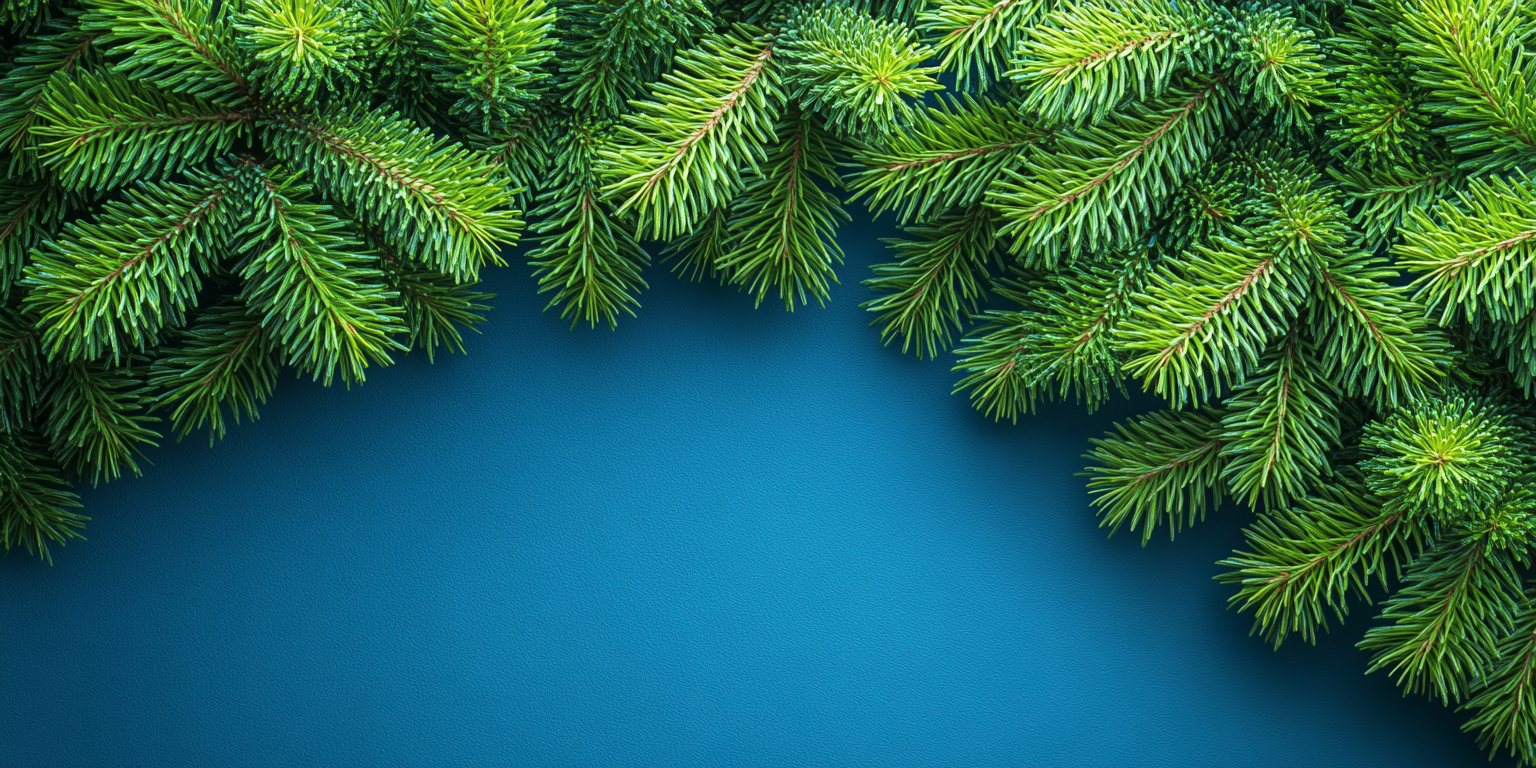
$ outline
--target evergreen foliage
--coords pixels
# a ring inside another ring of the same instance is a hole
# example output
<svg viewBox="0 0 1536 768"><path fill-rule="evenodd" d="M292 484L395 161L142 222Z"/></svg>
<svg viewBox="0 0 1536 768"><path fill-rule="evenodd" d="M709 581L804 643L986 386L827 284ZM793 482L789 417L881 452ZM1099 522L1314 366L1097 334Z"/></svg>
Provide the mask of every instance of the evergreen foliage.
<svg viewBox="0 0 1536 768"><path fill-rule="evenodd" d="M9 171L0 188L0 524L6 542L38 553L79 533L68 478L109 479L139 470L140 451L170 430L218 435L272 396L280 368L349 386L406 349L458 349L485 306L473 280L534 220L527 260L551 308L575 324L612 326L638 309L653 251L685 278L717 280L789 308L828 301L843 256L835 238L848 202L893 215L902 232L866 284L882 341L925 358L954 350L958 386L986 416L1013 420L1057 399L1098 406L1136 386L1167 402L1093 442L1086 482L1104 527L1173 535L1231 499L1256 515L1221 578L1271 643L1315 634L1362 602L1386 601L1362 648L1404 687L1464 707L1482 745L1536 762L1536 611L1529 574L1536 458L1536 185L1523 170L1536 161L1536 16L1519 0L742 0L84 0L82 6L7 5L18 35L0 79L0 138Z"/></svg>

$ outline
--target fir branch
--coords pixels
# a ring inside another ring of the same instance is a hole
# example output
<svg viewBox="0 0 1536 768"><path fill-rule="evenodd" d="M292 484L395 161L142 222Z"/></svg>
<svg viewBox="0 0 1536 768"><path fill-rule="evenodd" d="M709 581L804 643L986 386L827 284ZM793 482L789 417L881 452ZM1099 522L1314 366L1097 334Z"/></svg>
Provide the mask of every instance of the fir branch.
<svg viewBox="0 0 1536 768"><path fill-rule="evenodd" d="M1403 241L1393 249L1401 264L1410 270L1423 273L1414 280L1415 297L1446 324L1459 315L1471 321L1479 316L1510 323L1532 311L1536 294L1536 241L1536 191L1523 175L1518 183L1499 177L1472 180L1467 190L1457 194L1459 205L1445 201L1430 210L1410 210L1403 231Z"/></svg>
<svg viewBox="0 0 1536 768"><path fill-rule="evenodd" d="M1520 609L1513 622L1515 629L1498 644L1496 663L1480 682L1480 688L1471 699L1456 710L1469 710L1477 714L1461 728L1466 732L1477 732L1479 746L1494 755L1502 746L1523 764L1536 763L1536 595L1528 588L1519 602Z"/></svg>
<svg viewBox="0 0 1536 768"><path fill-rule="evenodd" d="M650 258L640 245L629 222L615 217L610 206L601 199L601 182L593 168L605 139L599 129L582 124L569 126L560 140L548 191L540 196L536 244L528 254L529 264L534 267L540 293L554 292L546 308L561 306L561 318L571 316L573 325L584 320L593 328L601 321L614 329L620 311L633 316L638 303L636 295L647 286L640 273Z"/></svg>
<svg viewBox="0 0 1536 768"><path fill-rule="evenodd" d="M817 183L837 184L828 138L821 127L797 109L789 109L774 129L781 141L769 150L757 178L750 181L734 202L728 224L732 246L719 266L730 274L732 282L743 286L759 304L771 289L776 289L787 310L793 310L796 299L804 305L810 297L823 306L828 297L828 281L837 282L833 267L842 262L842 251L834 239L839 221L850 220L837 199Z"/></svg>
<svg viewBox="0 0 1536 768"><path fill-rule="evenodd" d="M1225 466L1223 475L1233 496L1254 507L1261 503L1267 509L1284 508L1332 475L1325 455L1340 443L1339 392L1325 376L1309 344L1292 332L1282 337L1261 357L1258 367L1243 381L1226 404L1222 420Z"/></svg>
<svg viewBox="0 0 1536 768"><path fill-rule="evenodd" d="M941 71L955 73L957 90L984 91L1001 79L1008 68L1008 57L1037 21L1052 8L1056 0L935 0L918 14L917 27L930 41L939 58Z"/></svg>
<svg viewBox="0 0 1536 768"><path fill-rule="evenodd" d="M554 55L549 46L556 13L541 0L441 0L430 7L428 34L432 44L427 50L434 63L437 80L450 97L457 97L450 111L487 132L516 121L537 98L540 82L548 76L539 67Z"/></svg>
<svg viewBox="0 0 1536 768"><path fill-rule="evenodd" d="M1352 253L1331 259L1319 273L1319 282L1307 312L1307 322L1314 338L1324 340L1319 355L1321 369L1348 394L1368 397L1380 408L1389 409L1407 405L1426 396L1430 388L1448 371L1454 349L1446 335L1429 323L1421 306L1407 298L1405 289L1394 282L1400 273L1386 265L1385 260L1362 253Z"/></svg>
<svg viewBox="0 0 1536 768"><path fill-rule="evenodd" d="M50 387L45 405L48 416L44 430L53 453L68 470L97 482L102 478L114 480L126 469L136 476L141 473L134 455L141 455L142 445L155 446L160 434L148 426L160 420L148 414L153 398L143 374L144 360L140 358L120 367L78 362L62 366Z"/></svg>
<svg viewBox="0 0 1536 768"><path fill-rule="evenodd" d="M882 342L888 344L899 336L904 355L914 345L917 357L936 357L938 346L950 347L951 333L962 328L962 318L977 313L991 275L987 264L998 261L995 240L996 225L988 208L975 204L970 208L945 214L934 223L908 226L904 231L915 239L884 239L900 261L871 266L876 277L864 281L863 286L883 294L880 298L862 303L860 307L878 313L871 325L882 324Z"/></svg>
<svg viewBox="0 0 1536 768"><path fill-rule="evenodd" d="M136 179L155 179L179 173L214 156L228 153L238 139L250 137L255 114L250 111L232 110L194 98L163 93L117 75L97 75L81 71L73 77L56 77L35 109L42 122L30 130L39 138L37 153L65 187L106 189L120 186Z"/></svg>
<svg viewBox="0 0 1536 768"><path fill-rule="evenodd" d="M1317 627L1326 628L1330 611L1343 623L1351 593L1369 603L1368 585L1373 577L1385 589L1389 570L1395 576L1414 554L1422 534L1401 508L1384 510L1379 499L1370 496L1353 473L1340 482L1321 486L1318 496L1298 499L1296 508L1270 510L1243 531L1250 551L1238 551L1218 564L1233 569L1216 577L1221 583L1240 587L1228 602L1240 611L1255 610L1254 634L1261 632L1277 649L1290 634L1299 633L1306 642L1315 644Z"/></svg>
<svg viewBox="0 0 1536 768"><path fill-rule="evenodd" d="M176 335L174 345L164 350L155 360L150 371L149 383L161 392L155 403L157 408L172 407L170 418L179 439L207 424L210 444L224 437L231 418L238 424L242 411L251 422L258 418L257 405L265 403L275 387L280 360L275 342L263 326L262 317L235 298L229 298L201 312L195 321Z"/></svg>
<svg viewBox="0 0 1536 768"><path fill-rule="evenodd" d="M727 204L741 188L743 171L757 172L772 141L783 98L772 39L751 26L738 26L723 34L708 37L697 48L678 54L676 68L653 88L651 100L634 103L612 146L602 151L600 173L609 180L603 191L620 202L616 214L633 213L643 235L670 239L686 234L710 209Z"/></svg>
<svg viewBox="0 0 1536 768"><path fill-rule="evenodd" d="M70 539L84 539L78 531L90 519L70 510L82 507L79 499L45 453L33 447L39 442L31 434L17 433L0 434L0 541L6 552L17 546L51 564L50 543L62 545Z"/></svg>
<svg viewBox="0 0 1536 768"><path fill-rule="evenodd" d="M1368 673L1386 669L1407 692L1423 692L1449 703L1464 698L1473 682L1483 679L1497 657L1497 643L1510 633L1521 592L1516 560L1492 546L1488 534L1447 539L1416 558L1409 567L1403 587L1389 599L1380 617L1393 623L1369 629L1358 647L1373 653Z"/></svg>
<svg viewBox="0 0 1536 768"><path fill-rule="evenodd" d="M511 189L484 181L496 172L489 159L398 118L374 112L351 111L309 118L277 117L262 122L268 148L286 162L305 169L325 193L366 219L370 226L384 233L392 246L459 280L474 280L485 262L501 263L499 248L516 243L522 223L512 206Z"/></svg>
<svg viewBox="0 0 1536 768"><path fill-rule="evenodd" d="M29 290L25 300L43 332L43 347L50 356L68 360L93 360L106 355L117 361L132 350L147 350L158 341L162 327L181 324L185 309L195 303L201 276L223 252L223 247L232 231L240 196L236 188L239 167L225 167L220 174L189 172L186 183L146 183L127 190L123 199L107 203L96 221L69 222L59 237L41 244L35 252L24 281Z"/></svg>
<svg viewBox="0 0 1536 768"><path fill-rule="evenodd" d="M1512 171L1536 158L1536 95L1529 90L1536 75L1536 61L1525 55L1522 43L1525 35L1519 0L1413 0L1399 17L1399 48L1407 57L1429 95L1424 106L1445 118L1435 129L1462 158L1461 168L1471 171Z"/></svg>
<svg viewBox="0 0 1536 768"><path fill-rule="evenodd" d="M366 252L356 235L325 206L302 202L312 192L308 185L276 168L261 173L252 186L250 222L235 235L237 252L243 254L237 270L243 281L240 301L263 315L265 331L282 351L285 362L329 385L338 373L346 384L363 381L368 364L389 365L389 352L405 348L391 337L403 331L399 309L390 303L396 296L384 288L376 257Z"/></svg>
<svg viewBox="0 0 1536 768"><path fill-rule="evenodd" d="M1102 120L1131 94L1143 101L1167 89L1176 73L1186 70L1192 55L1212 42L1212 11L1200 2L1174 4L1157 0L1088 0L1055 8L1020 43L1008 77L1025 87L1024 107L1065 121Z"/></svg>
<svg viewBox="0 0 1536 768"><path fill-rule="evenodd" d="M90 0L80 22L81 30L96 37L97 45L116 56L127 55L113 64L113 71L177 94L184 94L227 107L248 106L254 92L237 59L233 25L223 6L204 0Z"/></svg>
<svg viewBox="0 0 1536 768"><path fill-rule="evenodd" d="M997 209L1005 223L999 236L1012 239L1011 250L1050 266L1061 254L1128 246L1142 234L1145 219L1159 212L1162 190L1176 187L1199 164L1227 118L1220 79L1171 88L1155 100L1131 108L1105 124L1059 134L1054 150L1035 147L1026 152L1027 163L1022 170L1006 169L987 191L987 203Z"/></svg>
<svg viewBox="0 0 1536 768"><path fill-rule="evenodd" d="M916 44L914 31L900 24L870 19L846 5L803 6L791 15L780 46L790 96L804 109L822 115L833 130L852 137L883 137L905 127L912 119L911 99L921 99L925 93L942 88L932 76L939 69L920 66L933 54L930 48Z"/></svg>
<svg viewBox="0 0 1536 768"><path fill-rule="evenodd" d="M1203 519L1208 508L1218 506L1222 498L1223 444L1221 437L1220 414L1209 408L1187 411L1159 411L1118 424L1104 438L1091 440L1094 447L1085 457L1100 465L1090 466L1081 474L1088 477L1088 489L1101 516L1100 526L1111 528L1111 535L1127 522L1133 530L1140 528L1144 545L1159 525L1167 525L1171 540L1184 525Z"/></svg>
<svg viewBox="0 0 1536 768"><path fill-rule="evenodd" d="M1111 385L1123 392L1121 366L1123 359L1113 344L1118 327L1132 309L1132 297L1143 288L1151 263L1150 254L1144 251L1118 254L1104 264L1078 264L1028 285L1003 291L1021 305L1021 311L988 310L983 317L985 324L975 329L956 352L960 359L954 370L967 372L953 390L969 389L973 406L994 418L1016 420L1019 414L1032 412L1039 400L1072 397L1085 403L1091 412L1108 400Z"/></svg>
<svg viewBox="0 0 1536 768"><path fill-rule="evenodd" d="M853 194L849 203L864 199L874 215L894 209L899 223L927 220L950 208L968 208L981 201L989 185L1006 169L1017 164L1024 149L1041 138L1041 133L1022 122L1011 105L968 97L940 101L938 108L928 108L925 119L917 119L914 125L881 143L856 147L851 159L853 170L846 181Z"/></svg>

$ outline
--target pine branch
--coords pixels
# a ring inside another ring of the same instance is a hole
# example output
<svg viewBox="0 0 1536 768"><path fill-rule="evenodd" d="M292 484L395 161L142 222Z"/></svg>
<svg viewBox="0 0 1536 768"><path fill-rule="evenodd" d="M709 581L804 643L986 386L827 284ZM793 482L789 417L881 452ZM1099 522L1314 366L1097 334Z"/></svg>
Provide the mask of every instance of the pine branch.
<svg viewBox="0 0 1536 768"><path fill-rule="evenodd" d="M1042 138L1042 134L1020 121L1011 105L968 97L939 102L939 107L927 109L926 119L917 119L912 127L893 136L885 143L856 147L850 163L855 170L846 180L853 193L850 204L864 198L873 214L895 209L898 223L929 220L952 208L968 208L980 202L990 184L1007 168L1016 166L1024 149Z"/></svg>
<svg viewBox="0 0 1536 768"><path fill-rule="evenodd" d="M35 326L35 318L12 307L0 308L0 431L7 435L19 435L29 422L51 373L41 352L39 333Z"/></svg>
<svg viewBox="0 0 1536 768"><path fill-rule="evenodd" d="M1226 404L1222 420L1225 466L1223 475L1233 496L1252 506L1262 505L1269 510L1284 508L1333 475L1325 455L1340 443L1340 419L1338 405L1343 396L1324 375L1310 345L1293 332L1282 337L1261 356L1258 367L1243 381Z"/></svg>
<svg viewBox="0 0 1536 768"><path fill-rule="evenodd" d="M957 90L978 92L987 90L992 84L1001 80L1008 67L1007 59L1032 27L1054 4L1056 0L933 0L918 14L917 27L931 42L939 58L941 71L955 73Z"/></svg>
<svg viewBox="0 0 1536 768"><path fill-rule="evenodd" d="M1140 528L1144 545L1159 525L1167 524L1171 539L1187 523L1203 520L1208 507L1218 506L1222 497L1223 445L1218 411L1206 408L1190 411L1157 411L1114 426L1114 431L1103 438L1091 440L1095 448L1084 457L1099 463L1081 473L1089 478L1088 489L1101 516L1100 526L1115 532L1127 521L1132 530Z"/></svg>
<svg viewBox="0 0 1536 768"><path fill-rule="evenodd" d="M500 264L499 248L516 243L522 223L512 205L511 191L502 185L485 183L496 171L490 159L393 116L361 111L308 118L276 117L262 124L267 147L283 161L305 169L322 191L355 212L391 240L390 245L459 280L475 280L480 266L491 260Z"/></svg>
<svg viewBox="0 0 1536 768"><path fill-rule="evenodd" d="M878 313L871 325L882 324L882 342L887 344L899 336L903 355L914 345L917 356L935 358L939 346L949 349L952 332L962 328L962 318L977 313L991 276L987 265L999 261L995 246L996 225L989 210L978 204L967 209L946 213L933 224L918 224L904 228L914 239L884 239L900 261L871 266L875 277L862 282L865 287L883 294L880 298L862 303L860 307Z"/></svg>
<svg viewBox="0 0 1536 768"><path fill-rule="evenodd" d="M1382 409L1399 408L1421 399L1446 372L1452 360L1453 347L1443 333L1428 322L1423 308L1406 297L1406 290L1394 283L1399 273L1383 260L1364 253L1352 253L1330 260L1319 273L1319 281L1306 316L1313 338L1324 340L1319 356L1322 370L1348 394L1367 397Z"/></svg>
<svg viewBox="0 0 1536 768"><path fill-rule="evenodd" d="M1389 599L1380 617L1393 623L1369 629L1358 647L1373 653L1368 673L1386 669L1407 692L1424 692L1449 704L1467 695L1470 685L1488 673L1497 657L1497 643L1513 631L1512 621L1521 595L1517 564L1510 555L1493 548L1486 534L1446 540L1416 558L1410 566L1402 589Z"/></svg>
<svg viewBox="0 0 1536 768"><path fill-rule="evenodd" d="M450 111L487 132L516 121L539 96L540 82L548 76L539 67L555 54L549 47L556 14L541 0L442 0L433 4L427 32L432 44L427 50L435 66L437 82L455 101Z"/></svg>
<svg viewBox="0 0 1536 768"><path fill-rule="evenodd" d="M804 305L810 297L823 306L828 297L828 281L837 282L833 267L842 262L842 251L834 239L839 222L851 219L834 196L817 183L837 184L828 138L821 127L795 109L789 109L774 129L780 142L769 150L758 177L749 182L734 202L728 224L732 247L719 266L731 275L731 282L744 286L758 304L775 287L787 310L793 311L796 298Z"/></svg>
<svg viewBox="0 0 1536 768"><path fill-rule="evenodd" d="M22 44L12 66L0 82L0 145L11 153L10 174L13 179L21 174L34 175L38 174L37 139L31 129L42 121L37 110L55 74L71 75L78 69L94 69L99 65L100 55L95 45L95 36L81 31L71 16L70 22L54 21L43 27L48 33Z"/></svg>
<svg viewBox="0 0 1536 768"><path fill-rule="evenodd" d="M444 274L423 269L398 256L384 256L381 261L385 285L395 294L402 311L402 319L409 334L406 349L425 348L429 362L435 362L435 352L439 346L450 352L466 353L460 326L473 330L486 319L481 313L491 309L485 303L496 296L478 291L476 283L461 283Z"/></svg>
<svg viewBox="0 0 1536 768"><path fill-rule="evenodd" d="M7 552L14 547L19 547L51 564L50 543L64 545L68 539L84 539L78 531L89 518L70 511L81 506L79 499L45 454L33 448L35 439L26 433L0 434L0 541Z"/></svg>
<svg viewBox="0 0 1536 768"><path fill-rule="evenodd" d="M1520 608L1513 622L1515 629L1498 644L1497 661L1482 680L1480 689L1456 711L1470 710L1477 714L1461 728L1466 732L1477 732L1479 746L1495 755L1502 746L1523 764L1536 763L1536 612L1535 595L1528 589L1519 602Z"/></svg>
<svg viewBox="0 0 1536 768"><path fill-rule="evenodd" d="M1494 509L1514 478L1520 475L1524 446L1509 418L1488 404L1463 397L1451 397L1418 403L1415 409L1397 411L1366 425L1361 449L1367 458L1361 464L1374 494L1407 505L1418 514L1426 514L1447 523L1485 518Z"/></svg>
<svg viewBox="0 0 1536 768"><path fill-rule="evenodd" d="M1465 187L1465 178L1448 159L1432 155L1401 164L1374 166L1335 166L1327 169L1338 183L1343 196L1351 201L1352 217L1355 228L1363 234L1365 243L1374 250L1396 238L1399 230L1411 211L1427 208Z"/></svg>
<svg viewBox="0 0 1536 768"><path fill-rule="evenodd" d="M1522 42L1526 34L1519 0L1414 0L1401 16L1399 48L1414 66L1417 77L1429 93L1425 106L1443 118L1436 130L1462 158L1461 169L1490 172L1514 170L1536 158L1536 94L1531 93L1531 82L1536 76L1536 61L1524 54Z"/></svg>
<svg viewBox="0 0 1536 768"><path fill-rule="evenodd" d="M1277 649L1290 634L1299 633L1306 642L1315 644L1317 628L1326 629L1330 611L1343 623L1351 593L1369 603L1368 585L1372 578L1385 590L1389 570L1395 577L1415 553L1422 533L1402 509L1383 509L1380 500L1369 495L1356 476L1346 475L1343 482L1320 486L1318 496L1298 499L1294 509L1275 509L1260 515L1244 532L1249 551L1238 551L1218 564L1233 569L1216 577L1221 583L1240 587L1228 602L1240 611L1255 610L1254 634L1261 632Z"/></svg>
<svg viewBox="0 0 1536 768"><path fill-rule="evenodd" d="M1466 192L1458 193L1459 205L1443 202L1430 211L1409 210L1402 242L1393 249L1401 264L1412 271L1423 273L1414 280L1415 297L1446 325L1457 315L1472 320L1480 316L1503 322L1514 322L1536 308L1536 268L1532 268L1536 252L1536 190L1522 174L1517 182L1497 177L1472 180Z"/></svg>
<svg viewBox="0 0 1536 768"><path fill-rule="evenodd" d="M797 101L803 109L821 114L834 132L853 137L880 138L897 131L912 122L911 101L942 87L932 76L939 69L921 66L934 52L916 43L914 31L894 22L874 20L843 4L801 6L790 18L780 46L790 98Z"/></svg>
<svg viewBox="0 0 1536 768"><path fill-rule="evenodd" d="M166 182L145 183L126 191L122 199L107 203L95 221L70 222L59 237L37 247L23 283L30 288L25 300L43 332L42 344L48 355L68 361L97 359L106 355L117 361L134 350L147 351L157 342L163 327L180 324L187 307L195 304L201 277L223 253L241 197L236 188L238 167L225 167L217 174L189 171L186 184Z"/></svg>
<svg viewBox="0 0 1536 768"><path fill-rule="evenodd" d="M73 363L62 366L51 384L45 405L48 415L45 432L53 453L68 471L90 478L93 484L104 478L115 481L125 468L136 476L141 473L134 455L141 455L142 445L155 446L160 434L147 425L160 421L147 413L153 401L150 388L143 378L144 359L129 359L123 368L91 363Z"/></svg>
<svg viewBox="0 0 1536 768"><path fill-rule="evenodd" d="M973 406L996 418L1017 419L1018 414L1032 412L1040 399L1083 400L1091 412L1108 400L1111 385L1123 392L1121 367L1123 360L1112 344L1119 325L1132 309L1131 297L1142 288L1151 264L1149 252L1122 253L1102 264L1077 264L1042 279L1015 294L1022 311L987 311L985 324L973 332L956 352L961 357L954 370L967 372L954 391L969 388Z"/></svg>
<svg viewBox="0 0 1536 768"><path fill-rule="evenodd" d="M554 292L547 308L561 306L561 318L572 317L572 325L583 320L594 328L600 320L614 329L620 311L634 316L634 308L640 306L636 295L647 286L640 271L649 264L649 256L640 245L629 222L616 217L601 195L601 182L593 168L605 140L598 128L582 124L567 127L561 140L547 192L540 196L536 245L527 255L542 292Z"/></svg>
<svg viewBox="0 0 1536 768"><path fill-rule="evenodd" d="M1020 42L1008 77L1025 88L1024 108L1067 121L1100 121L1130 96L1144 101L1167 90L1175 74L1186 71L1194 56L1213 43L1213 12L1201 2L1175 4L1156 0L1086 0L1055 8Z"/></svg>
<svg viewBox="0 0 1536 768"><path fill-rule="evenodd" d="M723 34L707 37L700 46L678 55L676 68L653 88L651 100L634 103L612 146L603 150L600 173L609 180L603 192L621 203L615 213L635 215L642 235L670 240L692 230L696 222L714 208L728 203L741 188L743 171L757 172L772 141L783 98L772 40L751 26L738 26Z"/></svg>
<svg viewBox="0 0 1536 768"><path fill-rule="evenodd" d="M224 6L202 0L91 0L79 24L84 32L96 36L96 45L116 56L127 55L113 63L112 71L172 93L183 94L226 107L248 107L254 91L237 59L234 28Z"/></svg>
<svg viewBox="0 0 1536 768"><path fill-rule="evenodd" d="M42 122L30 130L39 138L38 155L65 187L105 189L122 186L136 179L156 179L175 174L231 150L237 140L250 137L254 112L229 109L191 97L166 94L115 74L97 75L82 71L71 77L54 77L35 110Z"/></svg>
<svg viewBox="0 0 1536 768"><path fill-rule="evenodd" d="M1159 213L1163 190L1173 189L1200 164L1226 119L1220 80L1170 88L1155 100L1134 106L1101 125L1059 134L1054 151L1034 146L1027 153L1023 170L1007 169L987 190L987 201L1005 220L999 236L1012 239L1011 250L1050 266L1063 251L1073 254L1133 245L1144 229L1143 221Z"/></svg>
<svg viewBox="0 0 1536 768"><path fill-rule="evenodd" d="M377 267L377 258L366 252L356 234L326 206L303 202L312 190L296 176L276 169L263 171L253 186L251 220L235 237L241 260L237 269L243 281L240 301L264 317L264 330L283 352L284 361L328 385L338 373L347 385L364 380L368 364L389 365L389 351L405 349L390 337L405 330L399 318L400 310L390 303L396 296L384 288L384 279Z"/></svg>
<svg viewBox="0 0 1536 768"><path fill-rule="evenodd" d="M163 351L150 368L149 384L163 392L156 398L156 408L173 407L170 416L178 439L207 424L210 444L224 437L230 418L238 424L242 411L251 422L258 418L257 405L265 403L275 387L280 363L277 346L263 325L262 318L236 299L228 298L200 313L195 322L175 336L175 345Z"/></svg>

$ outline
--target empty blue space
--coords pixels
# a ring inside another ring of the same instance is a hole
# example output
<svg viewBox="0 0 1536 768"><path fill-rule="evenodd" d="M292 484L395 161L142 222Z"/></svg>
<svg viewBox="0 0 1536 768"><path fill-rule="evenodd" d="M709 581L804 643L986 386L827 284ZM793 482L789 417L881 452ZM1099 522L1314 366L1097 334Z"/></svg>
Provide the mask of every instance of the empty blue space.
<svg viewBox="0 0 1536 768"><path fill-rule="evenodd" d="M951 356L925 362L881 346L858 284L885 255L885 224L844 227L848 261L827 309L760 307L733 289L682 282L655 265L640 313L615 331L575 329L548 311L522 263L485 273L496 307L466 355L405 357L350 391L286 377L261 415L210 449L200 435L150 451L144 477L83 489L90 539L56 550L52 568L17 552L0 562L0 765L13 766L1442 766L1486 764L1452 710L1400 692L1353 647L1374 611L1361 606L1347 629L1276 652L1249 631L1252 616L1229 611L1214 562L1239 545L1245 514L1228 506L1171 543L1100 530L1078 472L1088 438L1151 403L1119 401L1093 416L1071 403L1012 424L990 422L952 394Z"/></svg>

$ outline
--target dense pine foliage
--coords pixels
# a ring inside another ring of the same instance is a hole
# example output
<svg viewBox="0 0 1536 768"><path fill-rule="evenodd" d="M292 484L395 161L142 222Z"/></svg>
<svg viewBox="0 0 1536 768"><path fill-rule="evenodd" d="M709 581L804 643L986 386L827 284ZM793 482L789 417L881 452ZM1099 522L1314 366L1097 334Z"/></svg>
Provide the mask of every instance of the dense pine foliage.
<svg viewBox="0 0 1536 768"><path fill-rule="evenodd" d="M1158 395L1169 407L1123 424L1093 445L1087 483L1106 527L1172 535L1230 499L1257 515L1223 579L1268 639L1304 638L1383 594L1382 619L1361 644L1404 687L1462 707L1482 744L1536 760L1536 592L1525 586L1536 522L1536 185L1522 170L1536 155L1536 12L1519 0L1082 0L849 0L845 2L601 0L14 0L5 7L14 29L0 86L0 138L8 171L0 189L0 530L5 545L47 555L83 525L71 484L140 472L141 450L170 433L219 435L270 397L282 370L350 385L409 349L457 349L485 307L474 280L532 220L526 257L551 308L575 324L614 326L638 308L653 252L685 278L717 280L788 308L826 301L842 260L836 238L848 202L893 215L902 231L865 285L877 295L865 304L888 343L922 357L957 354L958 385L987 416L1015 420L1048 400L1073 400L1094 408L1134 386Z"/></svg>

